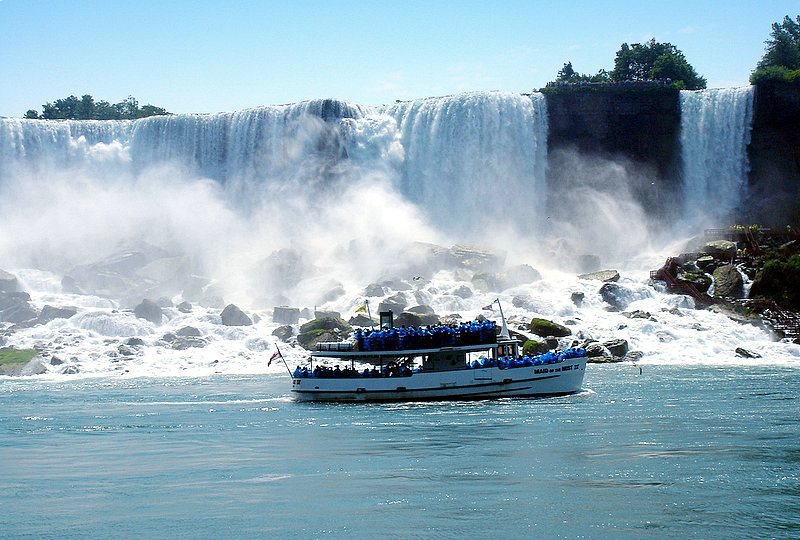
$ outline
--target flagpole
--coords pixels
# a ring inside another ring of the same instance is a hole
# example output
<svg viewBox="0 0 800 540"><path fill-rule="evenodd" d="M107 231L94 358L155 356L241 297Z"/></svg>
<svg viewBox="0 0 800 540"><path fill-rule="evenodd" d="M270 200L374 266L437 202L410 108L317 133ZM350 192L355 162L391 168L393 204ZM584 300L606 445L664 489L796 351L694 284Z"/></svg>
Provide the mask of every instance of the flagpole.
<svg viewBox="0 0 800 540"><path fill-rule="evenodd" d="M502 325L500 335L500 339L510 339L510 335L500 302L499 297L494 301L497 303L500 310Z"/></svg>
<svg viewBox="0 0 800 540"><path fill-rule="evenodd" d="M280 350L276 342L276 349L278 353L278 354L285 366L289 374L293 379L293 375Z"/></svg>

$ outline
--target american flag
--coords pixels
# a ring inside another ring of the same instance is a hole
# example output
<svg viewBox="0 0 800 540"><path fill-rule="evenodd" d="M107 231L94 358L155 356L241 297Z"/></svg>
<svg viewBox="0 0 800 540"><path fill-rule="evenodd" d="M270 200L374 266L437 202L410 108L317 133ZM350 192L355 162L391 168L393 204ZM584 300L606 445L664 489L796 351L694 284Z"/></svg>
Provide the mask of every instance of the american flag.
<svg viewBox="0 0 800 540"><path fill-rule="evenodd" d="M271 356L268 362L268 368L274 360L279 357L283 358L282 357L282 356L279 350L278 350Z"/></svg>

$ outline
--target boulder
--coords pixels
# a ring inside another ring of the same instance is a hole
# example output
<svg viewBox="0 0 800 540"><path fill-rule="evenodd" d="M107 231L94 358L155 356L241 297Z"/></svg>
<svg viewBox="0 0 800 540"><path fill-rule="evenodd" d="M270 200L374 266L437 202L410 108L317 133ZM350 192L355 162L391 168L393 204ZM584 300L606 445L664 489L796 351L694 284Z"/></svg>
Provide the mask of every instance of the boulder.
<svg viewBox="0 0 800 540"><path fill-rule="evenodd" d="M366 315L360 313L348 319L349 324L355 327L367 327L375 325L379 322L375 319L371 319Z"/></svg>
<svg viewBox="0 0 800 540"><path fill-rule="evenodd" d="M337 311L325 310L314 310L314 318L319 319L332 318L337 319L341 318L341 314Z"/></svg>
<svg viewBox="0 0 800 540"><path fill-rule="evenodd" d="M276 337L282 341L287 341L294 333L293 327L289 325L283 325L275 329L271 334Z"/></svg>
<svg viewBox="0 0 800 540"><path fill-rule="evenodd" d="M699 270L695 270L683 265L677 272L676 279L679 283L687 283L695 286L700 292L704 293L708 291L712 283L712 278L707 274Z"/></svg>
<svg viewBox="0 0 800 540"><path fill-rule="evenodd" d="M529 324L529 328L532 333L544 337L550 336L563 337L571 335L571 330L565 326L559 324L542 318L533 318Z"/></svg>
<svg viewBox="0 0 800 540"><path fill-rule="evenodd" d="M179 337L199 337L203 335L200 330L195 327L191 326L184 326L175 332L175 335Z"/></svg>
<svg viewBox="0 0 800 540"><path fill-rule="evenodd" d="M530 355L535 354L546 353L549 349L547 343L542 341L532 340L526 340L523 345L523 349L524 353Z"/></svg>
<svg viewBox="0 0 800 540"><path fill-rule="evenodd" d="M146 344L145 343L141 338L137 337L132 337L125 340L124 344L131 347L138 347L143 346Z"/></svg>
<svg viewBox="0 0 800 540"><path fill-rule="evenodd" d="M580 308L586 295L582 292L573 292L571 295L571 299L575 306Z"/></svg>
<svg viewBox="0 0 800 540"><path fill-rule="evenodd" d="M737 248L734 242L726 240L717 240L703 244L699 249L700 253L708 254L716 259L730 261L734 259L737 252Z"/></svg>
<svg viewBox="0 0 800 540"><path fill-rule="evenodd" d="M745 349L741 347L737 347L735 350L736 355L745 358L761 358L761 355L755 352Z"/></svg>
<svg viewBox="0 0 800 540"><path fill-rule="evenodd" d="M69 319L77 313L77 308L73 307L61 307L61 308L48 305L45 305L38 317L37 322L44 324L55 319Z"/></svg>
<svg viewBox="0 0 800 540"><path fill-rule="evenodd" d="M473 275L471 281L475 288L483 292L497 292L505 290L511 286L511 281L505 274L497 272L481 272Z"/></svg>
<svg viewBox="0 0 800 540"><path fill-rule="evenodd" d="M641 310L635 310L630 312L623 312L622 315L628 318L633 319L652 319L652 315L648 312Z"/></svg>
<svg viewBox="0 0 800 540"><path fill-rule="evenodd" d="M0 322L8 322L16 324L22 324L37 319L38 313L29 302L31 298L29 294L25 292L7 292L5 293L0 293Z"/></svg>
<svg viewBox="0 0 800 540"><path fill-rule="evenodd" d="M463 299L467 299L473 297L473 290L469 286L465 285L461 285L455 289L451 292L452 295L457 296Z"/></svg>
<svg viewBox="0 0 800 540"><path fill-rule="evenodd" d="M384 294L384 289L380 284L376 283L372 283L365 288L363 295L366 297L382 297Z"/></svg>
<svg viewBox="0 0 800 540"><path fill-rule="evenodd" d="M187 301L183 301L176 306L179 312L184 313L190 313L192 310L192 304Z"/></svg>
<svg viewBox="0 0 800 540"><path fill-rule="evenodd" d="M426 305L421 306L415 306L397 316L394 322L395 326L417 326L438 324L440 320L431 307Z"/></svg>
<svg viewBox="0 0 800 540"><path fill-rule="evenodd" d="M273 322L279 324L285 325L298 324L300 317L300 310L299 308L283 306L277 306L273 308Z"/></svg>
<svg viewBox="0 0 800 540"><path fill-rule="evenodd" d="M173 340L170 347L174 350L185 350L191 348L201 348L207 346L207 341L201 337L193 336L186 336L180 337L180 336Z"/></svg>
<svg viewBox="0 0 800 540"><path fill-rule="evenodd" d="M221 314L221 321L224 326L249 326L253 324L252 319L248 316L239 308L233 304L228 304L223 310Z"/></svg>
<svg viewBox="0 0 800 540"><path fill-rule="evenodd" d="M600 288L599 292L603 300L615 309L621 311L629 304L630 292L625 288L616 283L610 282L606 282Z"/></svg>
<svg viewBox="0 0 800 540"><path fill-rule="evenodd" d="M601 271L583 274L578 276L579 279L592 280L604 282L617 282L620 278L620 273L616 270L601 270Z"/></svg>
<svg viewBox="0 0 800 540"><path fill-rule="evenodd" d="M161 324L163 315L162 308L152 301L148 299L143 299L141 303L134 308L134 313L136 317L144 319L156 324Z"/></svg>
<svg viewBox="0 0 800 540"><path fill-rule="evenodd" d="M337 341L349 336L352 331L352 327L345 321L337 317L329 317L312 320L302 325L297 339L299 344L307 349L313 349L318 342L325 341Z"/></svg>
<svg viewBox="0 0 800 540"><path fill-rule="evenodd" d="M19 288L19 284L16 276L5 271L0 268L0 293L11 293L18 292Z"/></svg>
<svg viewBox="0 0 800 540"><path fill-rule="evenodd" d="M714 297L737 298L744 298L743 278L735 266L728 264L717 268L713 271L714 287Z"/></svg>
<svg viewBox="0 0 800 540"><path fill-rule="evenodd" d="M618 357L624 357L627 353L629 349L628 342L624 339L613 339L603 342L602 344L613 356Z"/></svg>
<svg viewBox="0 0 800 540"><path fill-rule="evenodd" d="M512 304L514 307L521 308L528 310L532 310L536 301L529 295L516 295L512 297Z"/></svg>
<svg viewBox="0 0 800 540"><path fill-rule="evenodd" d="M408 304L405 294L400 292L381 301L378 307L378 312L388 311L392 311L395 313L399 313L403 311Z"/></svg>

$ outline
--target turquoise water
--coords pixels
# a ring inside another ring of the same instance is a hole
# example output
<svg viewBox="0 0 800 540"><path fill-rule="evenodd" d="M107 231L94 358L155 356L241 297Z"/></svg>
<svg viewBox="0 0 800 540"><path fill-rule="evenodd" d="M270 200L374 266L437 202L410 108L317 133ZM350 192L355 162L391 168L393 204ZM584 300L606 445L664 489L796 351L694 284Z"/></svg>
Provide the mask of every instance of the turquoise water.
<svg viewBox="0 0 800 540"><path fill-rule="evenodd" d="M797 538L800 534L800 423L798 416L800 370L784 368L645 366L642 374L632 365L588 366L584 393L563 398L411 404L347 405L294 403L288 396L289 378L273 376L222 376L212 379L101 379L66 382L0 380L0 536L16 538L168 538L295 537L644 538Z"/></svg>

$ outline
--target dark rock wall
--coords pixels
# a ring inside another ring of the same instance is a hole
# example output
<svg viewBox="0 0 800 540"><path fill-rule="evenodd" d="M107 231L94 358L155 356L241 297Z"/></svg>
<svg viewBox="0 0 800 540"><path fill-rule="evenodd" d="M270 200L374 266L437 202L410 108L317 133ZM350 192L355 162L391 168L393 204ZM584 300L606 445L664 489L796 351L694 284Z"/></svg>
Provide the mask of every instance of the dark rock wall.
<svg viewBox="0 0 800 540"><path fill-rule="evenodd" d="M680 106L679 91L667 88L634 89L589 87L560 89L545 92L549 119L548 150L550 155L548 185L565 190L576 181L570 176L575 170L574 160L568 155L574 151L585 157L612 160L624 164L629 171L638 171L638 175L631 178L631 191L652 214L668 215L677 210L680 200ZM734 221L774 226L800 222L800 89L797 85L772 84L760 86L756 89L751 140L748 150L750 159L749 192Z"/></svg>
<svg viewBox="0 0 800 540"><path fill-rule="evenodd" d="M742 222L773 226L800 223L800 85L774 84L757 85L755 96L753 122L750 145L748 149L750 162L749 192L742 209Z"/></svg>

